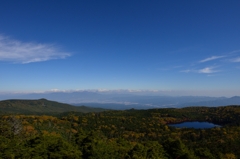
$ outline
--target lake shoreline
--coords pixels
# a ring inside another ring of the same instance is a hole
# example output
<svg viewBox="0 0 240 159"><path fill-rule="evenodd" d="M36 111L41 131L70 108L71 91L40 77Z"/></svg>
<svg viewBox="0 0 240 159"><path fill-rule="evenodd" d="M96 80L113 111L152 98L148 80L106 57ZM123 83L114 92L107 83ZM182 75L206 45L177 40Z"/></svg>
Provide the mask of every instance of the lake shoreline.
<svg viewBox="0 0 240 159"><path fill-rule="evenodd" d="M207 129L217 127L223 127L220 125L218 125L211 122L205 121L187 121L185 122L170 124L167 125L170 126L177 128L187 128L202 129Z"/></svg>

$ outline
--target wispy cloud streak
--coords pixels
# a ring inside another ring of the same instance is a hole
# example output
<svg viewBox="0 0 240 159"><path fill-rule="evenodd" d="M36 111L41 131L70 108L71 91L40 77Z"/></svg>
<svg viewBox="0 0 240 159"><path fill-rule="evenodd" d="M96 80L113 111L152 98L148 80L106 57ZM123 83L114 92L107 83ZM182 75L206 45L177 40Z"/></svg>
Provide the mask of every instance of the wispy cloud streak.
<svg viewBox="0 0 240 159"><path fill-rule="evenodd" d="M199 73L209 74L219 72L219 70L214 70L214 67L205 67L205 68L198 70L198 74Z"/></svg>
<svg viewBox="0 0 240 159"><path fill-rule="evenodd" d="M229 53L230 54L235 54L240 52L240 50L235 50Z"/></svg>
<svg viewBox="0 0 240 159"><path fill-rule="evenodd" d="M192 70L189 69L185 70L179 71L182 72L186 73L193 72Z"/></svg>
<svg viewBox="0 0 240 159"><path fill-rule="evenodd" d="M240 62L240 57L236 57L236 58L231 60L231 62Z"/></svg>
<svg viewBox="0 0 240 159"><path fill-rule="evenodd" d="M60 51L55 45L45 44L36 43L28 42L30 43L23 42L0 35L0 61L7 61L17 63L23 63L21 64L28 63L46 61L54 59L63 59L70 56L72 55L69 53Z"/></svg>
<svg viewBox="0 0 240 159"><path fill-rule="evenodd" d="M215 60L218 59L225 57L226 56L214 56L207 58L200 61L198 62L203 63L209 61Z"/></svg>
<svg viewBox="0 0 240 159"><path fill-rule="evenodd" d="M189 73L197 73L206 74L210 74L218 72L219 72L221 71L214 69L217 67L204 67L206 68L198 69L189 69L180 71L180 72Z"/></svg>

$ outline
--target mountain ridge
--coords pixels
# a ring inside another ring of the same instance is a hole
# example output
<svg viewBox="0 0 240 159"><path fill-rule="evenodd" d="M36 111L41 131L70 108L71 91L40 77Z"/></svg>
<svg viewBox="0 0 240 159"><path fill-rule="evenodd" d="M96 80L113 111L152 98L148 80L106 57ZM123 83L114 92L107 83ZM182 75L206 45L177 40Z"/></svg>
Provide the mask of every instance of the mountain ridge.
<svg viewBox="0 0 240 159"><path fill-rule="evenodd" d="M45 98L49 100L56 101L63 103L67 103L71 105L77 106L86 105L93 107L99 107L109 109L129 109L133 108L138 109L164 108L172 107L177 108L192 106L213 106L236 105L240 105L240 96L226 97L221 97L199 96L174 96L146 94L138 94L127 92L129 93L119 92L115 93L107 92L109 93L101 92L82 91L80 92L58 92L40 93L20 94L0 95L0 99L36 99Z"/></svg>
<svg viewBox="0 0 240 159"><path fill-rule="evenodd" d="M105 110L106 109L97 108L82 106L74 106L69 104L57 102L55 101L51 101L44 98L42 98L40 99L35 100L29 99L12 99L4 100L0 101L0 112L5 113L15 113L34 114L44 114L59 113L68 112L72 111L85 113L92 112L100 112Z"/></svg>

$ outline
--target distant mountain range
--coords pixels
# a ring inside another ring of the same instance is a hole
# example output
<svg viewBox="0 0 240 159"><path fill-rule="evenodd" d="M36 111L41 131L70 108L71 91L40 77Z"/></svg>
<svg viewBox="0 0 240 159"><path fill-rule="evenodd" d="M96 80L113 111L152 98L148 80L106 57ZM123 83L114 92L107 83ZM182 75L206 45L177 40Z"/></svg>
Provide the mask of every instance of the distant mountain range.
<svg viewBox="0 0 240 159"><path fill-rule="evenodd" d="M214 99L212 100L207 101L191 102L185 103L180 105L181 107L186 106L219 106L234 105L240 105L240 97L238 96L233 96L235 97L227 98L223 97Z"/></svg>
<svg viewBox="0 0 240 159"><path fill-rule="evenodd" d="M13 99L37 99L44 98L55 101L66 103L77 106L84 105L88 106L105 108L110 109L129 109L133 108L138 109L161 108L169 108L171 107L178 108L190 106L217 106L236 105L240 105L240 97L238 96L233 97L229 98L225 97L219 97L197 96L176 96L154 95L142 95L130 93L108 93L100 92L82 91L77 92L61 92L41 93L19 94L10 94L0 95L0 100Z"/></svg>
<svg viewBox="0 0 240 159"><path fill-rule="evenodd" d="M0 113L11 113L30 114L52 114L68 112L72 111L77 112L87 113L90 112L100 112L105 110L100 108L95 108L83 106L74 106L67 104L51 101L44 99L40 99L38 100L8 100L0 101Z"/></svg>

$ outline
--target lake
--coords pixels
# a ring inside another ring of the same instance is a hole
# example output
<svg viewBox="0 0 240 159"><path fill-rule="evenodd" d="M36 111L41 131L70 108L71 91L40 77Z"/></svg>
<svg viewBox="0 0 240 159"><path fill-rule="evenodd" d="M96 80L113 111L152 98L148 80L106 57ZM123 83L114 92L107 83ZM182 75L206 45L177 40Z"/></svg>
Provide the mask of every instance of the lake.
<svg viewBox="0 0 240 159"><path fill-rule="evenodd" d="M190 128L201 129L205 129L217 127L221 127L220 125L212 124L214 123L204 122L181 122L183 123L173 124L169 124L167 125L172 126L178 128Z"/></svg>

